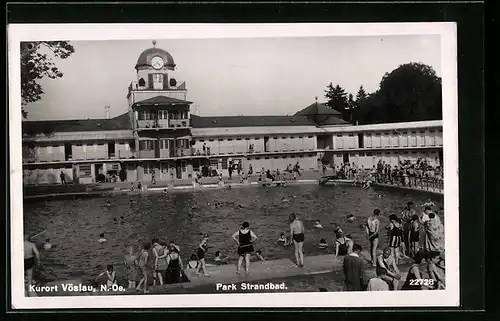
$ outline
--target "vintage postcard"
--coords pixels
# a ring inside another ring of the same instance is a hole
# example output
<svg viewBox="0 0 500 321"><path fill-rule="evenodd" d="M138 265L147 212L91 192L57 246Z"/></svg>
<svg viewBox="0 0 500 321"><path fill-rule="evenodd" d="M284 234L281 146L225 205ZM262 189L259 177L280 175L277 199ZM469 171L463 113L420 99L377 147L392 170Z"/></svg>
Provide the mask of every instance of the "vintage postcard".
<svg viewBox="0 0 500 321"><path fill-rule="evenodd" d="M457 43L455 23L345 24L80 24L8 25L10 138L11 226L11 294L14 309L92 308L295 307L382 307L459 306L459 292Z"/></svg>

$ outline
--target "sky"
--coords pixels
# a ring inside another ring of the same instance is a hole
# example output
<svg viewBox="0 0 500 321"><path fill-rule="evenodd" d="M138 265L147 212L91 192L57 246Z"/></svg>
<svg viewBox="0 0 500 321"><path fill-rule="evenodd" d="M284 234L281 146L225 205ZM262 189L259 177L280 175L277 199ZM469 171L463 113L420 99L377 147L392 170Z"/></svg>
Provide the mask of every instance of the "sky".
<svg viewBox="0 0 500 321"><path fill-rule="evenodd" d="M441 77L440 35L406 35L401 36L352 36L288 38L182 39L156 40L156 46L170 52L177 66L172 75L179 83L186 81L188 91L187 99L193 102L191 111L202 116L217 115L291 115L314 102L317 96L319 102L325 101L324 90L329 83L338 84L354 95L362 84L368 93L376 91L384 74L405 63L418 62L432 66ZM153 46L152 40L72 41L76 53L66 59L55 58L54 62L64 74L63 78L39 80L45 93L41 100L26 106L29 120L105 118L104 106L109 105L111 118L124 113L129 109L126 97L129 83L137 78L135 64L142 51Z"/></svg>

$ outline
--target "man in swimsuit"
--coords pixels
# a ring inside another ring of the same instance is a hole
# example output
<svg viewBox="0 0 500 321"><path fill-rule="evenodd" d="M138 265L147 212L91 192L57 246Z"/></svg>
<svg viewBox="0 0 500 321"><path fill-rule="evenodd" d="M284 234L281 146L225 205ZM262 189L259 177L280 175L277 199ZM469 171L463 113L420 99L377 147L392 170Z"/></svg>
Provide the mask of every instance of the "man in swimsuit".
<svg viewBox="0 0 500 321"><path fill-rule="evenodd" d="M27 278L27 286L29 290L32 284L33 273L33 269L36 263L40 261L40 255L38 250L35 244L31 242L29 235L24 235L24 270L26 274ZM36 261L35 259L36 256Z"/></svg>
<svg viewBox="0 0 500 321"><path fill-rule="evenodd" d="M297 262L298 267L304 267L303 249L304 237L304 228L303 224L297 217L295 213L293 213L289 216L291 224L290 223L291 235L292 240L293 238L295 249L295 255Z"/></svg>
<svg viewBox="0 0 500 321"><path fill-rule="evenodd" d="M380 209L375 209L372 215L367 219L366 230L367 236L370 243L370 253L373 266L376 266L376 259L377 249L379 242L379 230L380 222L378 218L380 214Z"/></svg>

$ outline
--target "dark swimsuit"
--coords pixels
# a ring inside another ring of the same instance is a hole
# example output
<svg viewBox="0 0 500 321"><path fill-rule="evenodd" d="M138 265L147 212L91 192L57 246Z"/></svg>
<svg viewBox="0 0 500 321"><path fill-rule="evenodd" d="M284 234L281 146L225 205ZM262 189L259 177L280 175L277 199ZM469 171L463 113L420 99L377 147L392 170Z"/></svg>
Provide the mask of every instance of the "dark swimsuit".
<svg viewBox="0 0 500 321"><path fill-rule="evenodd" d="M249 253L255 252L253 246L251 242L251 233L250 229L247 233L243 233L239 230L239 239L238 254L239 256L243 256Z"/></svg>
<svg viewBox="0 0 500 321"><path fill-rule="evenodd" d="M405 282L401 289L404 290L420 290L423 288L415 281L418 280L418 279L412 271L413 267L417 267L419 266L418 264L414 264L410 269L407 275L406 281Z"/></svg>
<svg viewBox="0 0 500 321"><path fill-rule="evenodd" d="M390 239L389 246L393 248L399 248L401 244L402 240L403 233L403 229L400 227L396 227L395 224L393 228L390 232Z"/></svg>
<svg viewBox="0 0 500 321"><path fill-rule="evenodd" d="M293 234L293 236L292 237L295 242L299 243L304 242L305 238L304 233L300 233L298 234Z"/></svg>
<svg viewBox="0 0 500 321"><path fill-rule="evenodd" d="M338 238L336 241L339 245L338 255L347 255L348 253L348 243L347 239L344 239L345 242L343 243L339 242Z"/></svg>
<svg viewBox="0 0 500 321"><path fill-rule="evenodd" d="M207 246L205 243L203 246L202 244L203 249L199 247L197 253L198 259L204 259L205 255L205 251L206 252L208 247Z"/></svg>
<svg viewBox="0 0 500 321"><path fill-rule="evenodd" d="M29 270L33 268L35 264L35 258L33 257L25 259L24 260L24 271L25 271Z"/></svg>

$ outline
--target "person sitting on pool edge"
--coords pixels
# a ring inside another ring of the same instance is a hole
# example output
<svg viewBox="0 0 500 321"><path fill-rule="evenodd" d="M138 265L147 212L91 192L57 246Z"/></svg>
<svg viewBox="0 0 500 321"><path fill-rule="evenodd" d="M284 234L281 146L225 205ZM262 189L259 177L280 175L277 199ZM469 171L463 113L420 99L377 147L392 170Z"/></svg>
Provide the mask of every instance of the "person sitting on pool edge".
<svg viewBox="0 0 500 321"><path fill-rule="evenodd" d="M191 253L190 260L188 261L187 268L190 269L197 269L199 264L199 263L197 255L193 253L192 255Z"/></svg>
<svg viewBox="0 0 500 321"><path fill-rule="evenodd" d="M318 243L318 248L321 249L325 249L329 246L328 245L325 239L321 239L319 245Z"/></svg>
<svg viewBox="0 0 500 321"><path fill-rule="evenodd" d="M227 264L227 258L222 258L221 253L220 251L216 251L214 261L216 265L222 265Z"/></svg>
<svg viewBox="0 0 500 321"><path fill-rule="evenodd" d="M106 242L107 240L104 235L104 233L102 233L98 236L100 237L98 240L99 244L100 242L101 244Z"/></svg>
<svg viewBox="0 0 500 321"><path fill-rule="evenodd" d="M314 228L323 228L321 224L320 225L320 220L316 220L315 223Z"/></svg>
<svg viewBox="0 0 500 321"><path fill-rule="evenodd" d="M281 233L279 238L277 242L283 244L286 242L286 238L284 233Z"/></svg>

